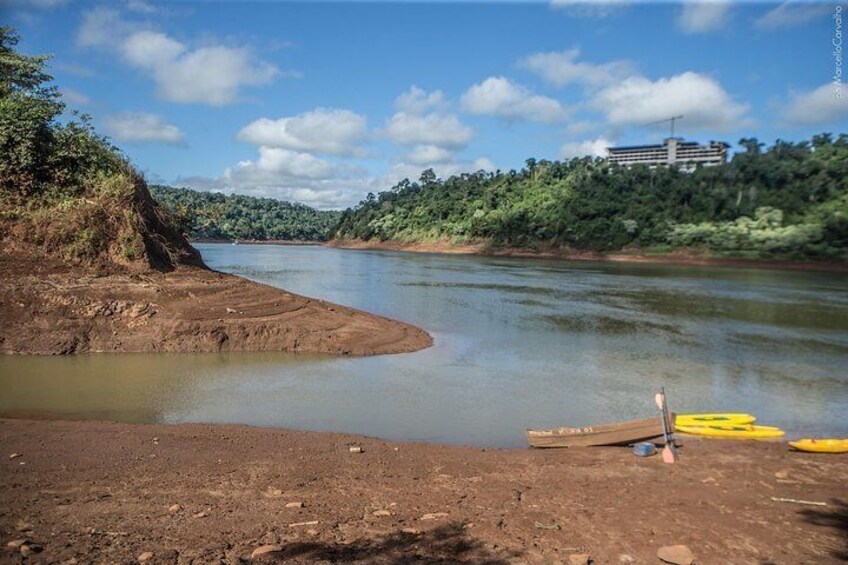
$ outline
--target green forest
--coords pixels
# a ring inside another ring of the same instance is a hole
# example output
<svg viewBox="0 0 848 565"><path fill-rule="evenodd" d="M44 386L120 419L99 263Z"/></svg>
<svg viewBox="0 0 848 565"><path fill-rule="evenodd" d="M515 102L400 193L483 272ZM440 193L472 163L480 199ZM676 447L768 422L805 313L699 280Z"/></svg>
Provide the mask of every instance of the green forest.
<svg viewBox="0 0 848 565"><path fill-rule="evenodd" d="M325 241L330 230L340 217L341 211L319 211L305 205L271 199L239 195L227 195L215 192L204 192L181 188L153 185L149 188L155 200L164 207L189 237L197 239L297 240L302 241Z"/></svg>
<svg viewBox="0 0 848 565"><path fill-rule="evenodd" d="M580 158L562 162L528 159L522 171L468 173L441 180L428 168L416 183L404 179L390 190L368 196L356 208L346 210L331 234L332 238L394 241L447 240L456 243L484 240L495 246L548 247L601 252L635 249L662 252L683 248L731 257L845 260L848 240L848 135L821 134L801 143L778 141L768 147L753 138L741 139L739 149L727 164L716 167L701 167L689 172L676 168L620 167L599 158Z"/></svg>

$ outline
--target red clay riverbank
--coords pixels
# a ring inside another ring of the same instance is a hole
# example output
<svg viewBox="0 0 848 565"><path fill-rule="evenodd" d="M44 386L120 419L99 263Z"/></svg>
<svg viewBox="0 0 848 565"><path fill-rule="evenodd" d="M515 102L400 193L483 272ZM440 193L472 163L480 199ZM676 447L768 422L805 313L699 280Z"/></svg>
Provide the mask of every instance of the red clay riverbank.
<svg viewBox="0 0 848 565"><path fill-rule="evenodd" d="M681 463L667 466L658 456L637 459L628 448L592 448L561 450L501 450L383 441L357 436L223 425L134 425L98 422L0 420L0 563L21 563L20 551L5 544L19 539L40 550L29 561L49 563L133 563L145 552L152 552L150 563L241 563L262 545L279 546L255 562L320 563L455 563L468 564L569 563L569 555L588 552L597 564L660 563L655 554L662 545L686 544L701 564L827 564L848 558L846 517L848 513L848 456L793 453L782 443L690 441L680 449ZM788 498L827 503L819 506L779 502L772 498ZM361 446L362 453L351 453L350 445Z"/></svg>
<svg viewBox="0 0 848 565"><path fill-rule="evenodd" d="M322 301L295 295L279 289L199 267L183 266L166 273L151 271L139 273L117 271L102 273L69 267L40 255L28 256L24 253L0 255L0 353L29 354L63 354L97 352L150 352L293 351L351 355L367 355L408 352L430 347L432 340L426 332L408 324Z"/></svg>
<svg viewBox="0 0 848 565"><path fill-rule="evenodd" d="M590 261L606 261L611 262L707 266L812 271L848 272L848 264L832 262L767 260L720 258L706 256L689 251L677 251L666 254L652 254L639 250L626 251L610 254L578 251L571 249L555 247L543 247L536 249L517 247L500 247L484 241L479 242L459 244L444 240L432 240L412 242L344 239L328 241L327 246L346 249L369 249L425 253L468 254L488 256Z"/></svg>

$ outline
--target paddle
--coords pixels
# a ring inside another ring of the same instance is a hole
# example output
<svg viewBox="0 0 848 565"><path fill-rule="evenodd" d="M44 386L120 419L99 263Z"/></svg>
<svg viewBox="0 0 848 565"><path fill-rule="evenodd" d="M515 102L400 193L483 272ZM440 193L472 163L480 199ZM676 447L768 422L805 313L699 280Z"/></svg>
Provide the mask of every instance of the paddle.
<svg viewBox="0 0 848 565"><path fill-rule="evenodd" d="M669 420L666 397L663 386L660 393L655 394L655 401L662 414L663 433L665 442L665 446L662 451L662 458L665 463L674 463L678 461L678 457L672 434L669 429Z"/></svg>

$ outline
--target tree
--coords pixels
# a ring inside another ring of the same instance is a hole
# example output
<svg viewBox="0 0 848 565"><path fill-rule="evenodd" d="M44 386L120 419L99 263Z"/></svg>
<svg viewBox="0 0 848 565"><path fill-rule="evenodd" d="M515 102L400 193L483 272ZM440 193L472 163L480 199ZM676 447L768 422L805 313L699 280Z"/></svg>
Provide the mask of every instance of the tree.
<svg viewBox="0 0 848 565"><path fill-rule="evenodd" d="M10 196L25 196L38 190L51 177L51 168L49 160L55 141L52 127L56 118L64 109L57 88L45 84L53 79L44 70L48 55L28 56L19 53L14 49L20 39L11 27L0 27L0 156L0 190Z"/></svg>

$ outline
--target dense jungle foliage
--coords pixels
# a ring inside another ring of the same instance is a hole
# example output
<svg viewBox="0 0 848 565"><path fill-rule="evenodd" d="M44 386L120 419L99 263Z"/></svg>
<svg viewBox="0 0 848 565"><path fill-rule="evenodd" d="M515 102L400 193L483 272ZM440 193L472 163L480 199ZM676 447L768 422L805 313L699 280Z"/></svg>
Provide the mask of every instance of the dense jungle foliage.
<svg viewBox="0 0 848 565"><path fill-rule="evenodd" d="M482 239L501 246L561 246L580 250L607 251L636 248L666 251L678 248L700 249L716 255L747 257L817 258L845 260L848 241L848 135L821 134L806 142L794 143L779 141L767 148L755 139L741 139L741 148L725 166L700 167L689 173L676 168L621 167L595 157L558 162L528 160L522 171L463 174L440 181L431 170L425 170L418 182L402 181L390 190L370 195L355 208L346 210L330 237L410 241L445 238L455 242Z"/></svg>
<svg viewBox="0 0 848 565"><path fill-rule="evenodd" d="M341 214L337 211L319 211L305 205L265 198L259 198L241 195L226 195L214 192L202 192L181 188L153 185L150 189L154 199L164 206L179 224L184 233L193 238L206 239L298 240L303 241L325 241L331 228L338 220Z"/></svg>
<svg viewBox="0 0 848 565"><path fill-rule="evenodd" d="M5 253L24 246L74 264L122 265L143 268L170 269L181 263L201 264L199 255L173 227L151 198L142 177L119 151L93 129L87 116L74 113L70 121L60 122L65 106L56 87L48 85L53 79L45 70L49 57L24 55L15 50L20 39L12 28L0 26L0 237Z"/></svg>

